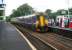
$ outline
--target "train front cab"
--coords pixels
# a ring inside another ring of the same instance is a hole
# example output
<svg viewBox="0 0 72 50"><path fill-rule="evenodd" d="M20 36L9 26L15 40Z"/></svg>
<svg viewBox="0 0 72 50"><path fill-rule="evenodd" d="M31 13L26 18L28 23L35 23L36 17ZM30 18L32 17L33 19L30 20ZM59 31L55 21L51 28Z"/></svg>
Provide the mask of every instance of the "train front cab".
<svg viewBox="0 0 72 50"><path fill-rule="evenodd" d="M48 31L48 21L45 17L44 15L40 15L42 16L38 16L36 23L36 31L39 32L44 32Z"/></svg>

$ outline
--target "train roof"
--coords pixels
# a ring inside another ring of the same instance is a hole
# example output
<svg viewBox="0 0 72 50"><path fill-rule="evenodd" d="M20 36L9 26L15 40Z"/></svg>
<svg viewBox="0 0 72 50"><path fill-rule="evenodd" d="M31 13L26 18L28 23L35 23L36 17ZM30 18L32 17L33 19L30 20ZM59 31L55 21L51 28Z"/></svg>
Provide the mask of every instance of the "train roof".
<svg viewBox="0 0 72 50"><path fill-rule="evenodd" d="M36 16L36 14L31 14L33 15L24 16L24 18L28 18L31 17Z"/></svg>
<svg viewBox="0 0 72 50"><path fill-rule="evenodd" d="M16 17L17 18L22 19L23 18L27 18L35 16L35 14L33 14L31 15L24 16Z"/></svg>

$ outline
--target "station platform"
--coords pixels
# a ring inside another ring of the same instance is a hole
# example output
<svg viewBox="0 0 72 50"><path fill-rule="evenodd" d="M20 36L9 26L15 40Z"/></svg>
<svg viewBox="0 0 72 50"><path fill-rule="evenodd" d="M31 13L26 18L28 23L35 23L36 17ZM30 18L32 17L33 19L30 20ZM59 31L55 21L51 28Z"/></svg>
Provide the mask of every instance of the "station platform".
<svg viewBox="0 0 72 50"><path fill-rule="evenodd" d="M0 50L32 50L32 49L28 44L26 41L19 33L15 28L15 27L8 23L3 21L0 21Z"/></svg>

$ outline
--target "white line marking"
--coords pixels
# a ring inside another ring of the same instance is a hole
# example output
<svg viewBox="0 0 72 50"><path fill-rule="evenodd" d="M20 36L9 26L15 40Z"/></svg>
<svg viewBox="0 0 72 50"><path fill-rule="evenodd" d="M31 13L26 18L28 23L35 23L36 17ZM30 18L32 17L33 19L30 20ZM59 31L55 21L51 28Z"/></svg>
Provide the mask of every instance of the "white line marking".
<svg viewBox="0 0 72 50"><path fill-rule="evenodd" d="M37 50L27 38L15 27L16 29L23 38L25 39L32 49L33 50Z"/></svg>
<svg viewBox="0 0 72 50"><path fill-rule="evenodd" d="M22 32L21 32L13 25L9 23L10 25L14 26L14 27L19 33L26 41L28 44L32 49L33 50L37 50L28 39L24 36Z"/></svg>

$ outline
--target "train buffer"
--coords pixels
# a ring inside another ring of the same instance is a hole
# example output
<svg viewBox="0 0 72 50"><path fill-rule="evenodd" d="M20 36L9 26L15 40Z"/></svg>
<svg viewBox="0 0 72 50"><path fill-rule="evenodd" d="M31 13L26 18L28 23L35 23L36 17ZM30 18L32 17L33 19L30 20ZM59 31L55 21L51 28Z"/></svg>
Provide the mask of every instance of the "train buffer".
<svg viewBox="0 0 72 50"><path fill-rule="evenodd" d="M15 28L15 27L8 23L2 21L2 23L0 20L0 50L32 50L32 49L27 42L19 33Z"/></svg>

